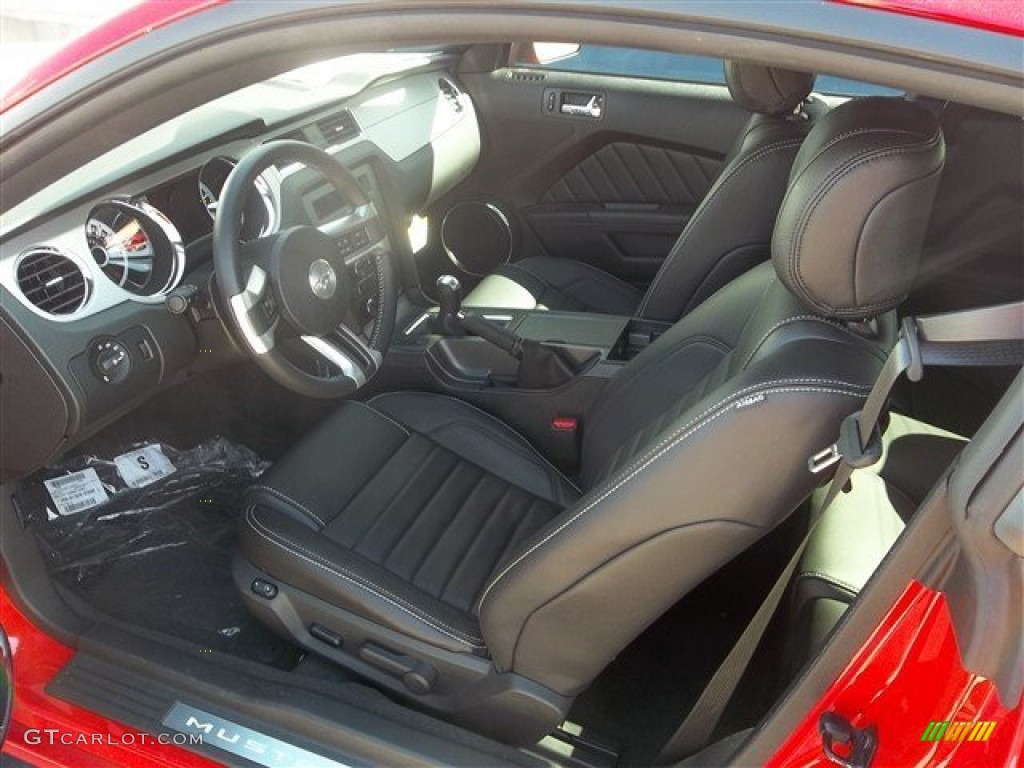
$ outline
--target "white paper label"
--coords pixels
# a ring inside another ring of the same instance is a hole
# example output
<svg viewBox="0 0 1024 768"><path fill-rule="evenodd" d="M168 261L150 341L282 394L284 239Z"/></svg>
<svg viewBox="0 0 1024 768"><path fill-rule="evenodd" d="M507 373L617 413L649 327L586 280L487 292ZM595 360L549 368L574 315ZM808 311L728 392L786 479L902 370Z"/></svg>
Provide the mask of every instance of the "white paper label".
<svg viewBox="0 0 1024 768"><path fill-rule="evenodd" d="M59 515L64 516L77 514L105 503L109 497L94 468L88 468L65 476L43 481L53 501Z"/></svg>
<svg viewBox="0 0 1024 768"><path fill-rule="evenodd" d="M176 468L164 454L159 445L148 445L140 449L120 455L114 459L116 468L127 485L132 488L140 488L148 485L175 472Z"/></svg>

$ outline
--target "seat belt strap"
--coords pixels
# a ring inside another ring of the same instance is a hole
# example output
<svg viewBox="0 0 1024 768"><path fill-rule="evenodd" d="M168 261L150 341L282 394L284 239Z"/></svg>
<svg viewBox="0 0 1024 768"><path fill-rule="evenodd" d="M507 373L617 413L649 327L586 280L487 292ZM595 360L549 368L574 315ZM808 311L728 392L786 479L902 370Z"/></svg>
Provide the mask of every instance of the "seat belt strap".
<svg viewBox="0 0 1024 768"><path fill-rule="evenodd" d="M696 752L707 744L778 608L812 534L841 490L845 489L855 469L873 465L881 456L881 441L877 429L893 387L905 371L911 381L921 380L924 365L969 366L1009 366L1024 363L1024 301L991 307L903 320L898 341L888 357L861 410L844 419L837 443L810 458L808 464L810 471L817 473L836 465L835 473L826 493L820 511L762 603L724 660L716 670L686 717L660 752L657 763L673 762Z"/></svg>

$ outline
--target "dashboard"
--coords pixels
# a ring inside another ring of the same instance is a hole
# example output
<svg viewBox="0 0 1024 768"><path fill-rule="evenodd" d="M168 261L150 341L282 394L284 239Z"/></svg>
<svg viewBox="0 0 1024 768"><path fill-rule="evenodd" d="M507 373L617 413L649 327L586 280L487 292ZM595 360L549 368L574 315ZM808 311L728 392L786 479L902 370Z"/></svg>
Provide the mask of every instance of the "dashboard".
<svg viewBox="0 0 1024 768"><path fill-rule="evenodd" d="M35 469L204 363L199 350L229 345L211 287L213 223L222 189L237 160L250 148L274 139L304 140L332 154L350 170L371 202L355 208L317 173L301 165L269 168L257 179L245 205L241 237L244 242L298 225L313 225L332 236L352 269L356 320L366 321L372 314L376 277L363 267L383 251L396 260L411 259L405 235L410 217L462 180L477 163L481 135L472 102L444 69L421 66L362 85L332 88L319 84L281 106L280 83L270 82L249 89L244 102L206 105L201 114L185 116L159 140L125 142L123 164L108 156L95 163L94 173L56 185L25 211L7 212L6 230L0 237L0 382L0 405L5 415L5 429L0 437L0 479L5 480Z"/></svg>

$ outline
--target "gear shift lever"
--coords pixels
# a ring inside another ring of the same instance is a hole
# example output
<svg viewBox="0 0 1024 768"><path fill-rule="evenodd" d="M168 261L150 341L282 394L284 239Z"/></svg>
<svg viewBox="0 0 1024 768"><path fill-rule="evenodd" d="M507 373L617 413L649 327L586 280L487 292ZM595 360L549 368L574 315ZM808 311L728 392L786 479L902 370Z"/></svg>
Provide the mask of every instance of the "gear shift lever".
<svg viewBox="0 0 1024 768"><path fill-rule="evenodd" d="M480 337L502 349L518 359L522 357L522 339L517 335L481 317L466 314L461 311L461 283L455 276L446 274L439 277L436 283L439 299L439 310L437 318L437 328L444 335L459 335L468 334Z"/></svg>
<svg viewBox="0 0 1024 768"><path fill-rule="evenodd" d="M447 335L461 335L463 331L459 322L459 317L461 310L462 291L460 281L453 275L446 274L440 276L436 283L439 299L439 310L437 318L437 325L440 332Z"/></svg>

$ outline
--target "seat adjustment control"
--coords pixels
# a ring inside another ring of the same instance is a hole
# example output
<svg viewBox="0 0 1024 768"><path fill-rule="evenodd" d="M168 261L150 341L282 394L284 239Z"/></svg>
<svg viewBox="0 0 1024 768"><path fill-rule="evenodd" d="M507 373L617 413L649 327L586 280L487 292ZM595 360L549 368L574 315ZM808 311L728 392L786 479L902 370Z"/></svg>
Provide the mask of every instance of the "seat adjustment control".
<svg viewBox="0 0 1024 768"><path fill-rule="evenodd" d="M276 585L261 578L257 578L252 581L250 587L252 592L261 597L269 600L275 598L278 593L278 589Z"/></svg>
<svg viewBox="0 0 1024 768"><path fill-rule="evenodd" d="M343 639L341 635L321 625L315 623L310 626L309 631L310 635L322 642L334 648L340 648L343 643Z"/></svg>
<svg viewBox="0 0 1024 768"><path fill-rule="evenodd" d="M436 672L431 666L416 658L392 651L371 643L365 643L359 650L359 657L364 661L400 679L405 686L410 692L421 695L430 692L436 677Z"/></svg>

